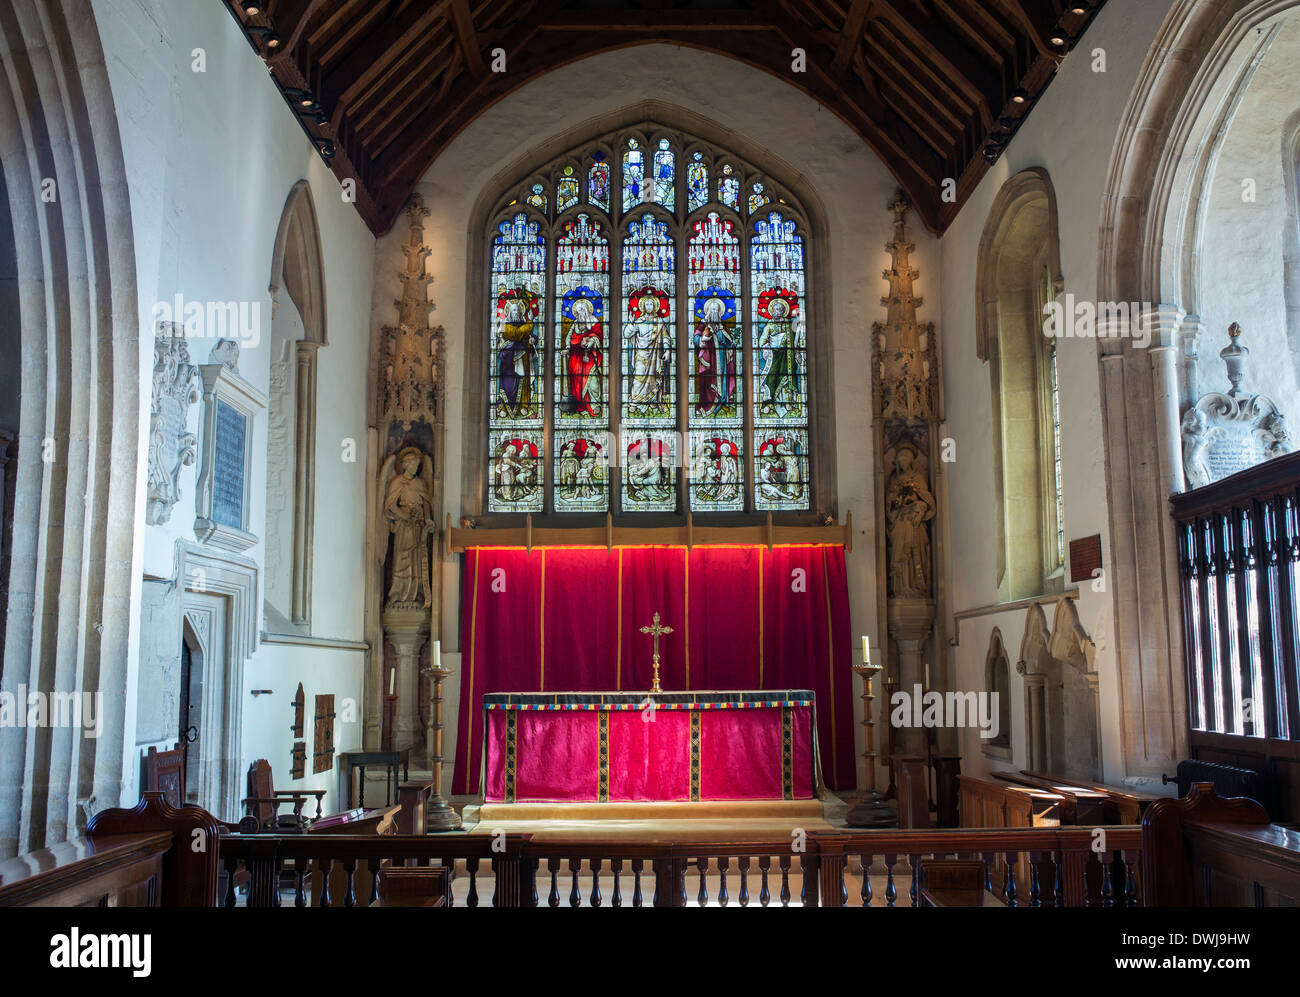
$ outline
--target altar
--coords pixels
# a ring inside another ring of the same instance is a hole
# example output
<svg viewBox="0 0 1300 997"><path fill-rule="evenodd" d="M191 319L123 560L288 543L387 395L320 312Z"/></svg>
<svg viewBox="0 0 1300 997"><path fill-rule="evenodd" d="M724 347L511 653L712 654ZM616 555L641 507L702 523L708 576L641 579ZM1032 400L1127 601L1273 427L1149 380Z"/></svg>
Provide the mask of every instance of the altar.
<svg viewBox="0 0 1300 997"><path fill-rule="evenodd" d="M489 693L482 696L485 719L483 790L486 803L546 802L581 803L806 800L818 797L815 697L811 690L766 690L759 691L644 693Z"/></svg>

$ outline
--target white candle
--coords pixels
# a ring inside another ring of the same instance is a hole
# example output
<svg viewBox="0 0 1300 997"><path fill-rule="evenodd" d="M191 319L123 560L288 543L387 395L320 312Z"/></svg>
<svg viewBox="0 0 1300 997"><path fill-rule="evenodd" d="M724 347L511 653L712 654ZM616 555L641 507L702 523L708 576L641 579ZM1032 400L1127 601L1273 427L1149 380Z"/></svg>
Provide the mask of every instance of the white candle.
<svg viewBox="0 0 1300 997"><path fill-rule="evenodd" d="M395 684L396 670L395 668L390 671L389 696L393 696L395 692Z"/></svg>
<svg viewBox="0 0 1300 997"><path fill-rule="evenodd" d="M863 661L864 665L869 665L870 663L869 640L867 635L863 635L861 638L862 652Z"/></svg>
<svg viewBox="0 0 1300 997"><path fill-rule="evenodd" d="M436 669L441 667L441 662L440 639L436 639L433 643L431 666Z"/></svg>

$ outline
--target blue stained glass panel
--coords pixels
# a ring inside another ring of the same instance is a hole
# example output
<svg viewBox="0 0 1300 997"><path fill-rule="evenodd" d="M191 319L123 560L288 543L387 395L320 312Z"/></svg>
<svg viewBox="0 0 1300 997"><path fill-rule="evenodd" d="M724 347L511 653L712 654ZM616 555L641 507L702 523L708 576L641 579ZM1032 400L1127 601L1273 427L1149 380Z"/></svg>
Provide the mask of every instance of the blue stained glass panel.
<svg viewBox="0 0 1300 997"><path fill-rule="evenodd" d="M676 289L674 240L668 223L647 212L629 224L623 243L623 298L622 421L627 425L670 427L676 425L675 301Z"/></svg>
<svg viewBox="0 0 1300 997"><path fill-rule="evenodd" d="M802 239L795 230L795 223L778 212L773 211L756 223L750 247L751 326L753 371L754 426L807 426L806 279Z"/></svg>
<svg viewBox="0 0 1300 997"><path fill-rule="evenodd" d="M709 189L708 166L701 153L695 152L687 170L688 211L694 211L708 203L709 197Z"/></svg>
<svg viewBox="0 0 1300 997"><path fill-rule="evenodd" d="M654 157L654 200L670 211L675 209L675 175L674 154L667 139L662 139Z"/></svg>
<svg viewBox="0 0 1300 997"><path fill-rule="evenodd" d="M605 211L609 211L610 185L610 179L611 171L609 163L597 159L591 166L588 172L588 200L592 205L600 208Z"/></svg>
<svg viewBox="0 0 1300 997"><path fill-rule="evenodd" d="M628 139L628 148L623 155L623 196L622 200L624 213L630 211L644 201L650 200L645 181L645 170L644 153L639 147L635 139Z"/></svg>
<svg viewBox="0 0 1300 997"><path fill-rule="evenodd" d="M500 224L491 246L490 303L491 311L491 351L489 376L490 426L541 427L543 387L540 352L544 346L542 327L546 289L546 244L538 222L521 211Z"/></svg>
<svg viewBox="0 0 1300 997"><path fill-rule="evenodd" d="M692 427L705 424L739 426L743 420L743 376L744 362L739 311L741 304L741 247L733 223L713 211L694 223L688 245L688 285L691 335L689 357L689 422Z"/></svg>

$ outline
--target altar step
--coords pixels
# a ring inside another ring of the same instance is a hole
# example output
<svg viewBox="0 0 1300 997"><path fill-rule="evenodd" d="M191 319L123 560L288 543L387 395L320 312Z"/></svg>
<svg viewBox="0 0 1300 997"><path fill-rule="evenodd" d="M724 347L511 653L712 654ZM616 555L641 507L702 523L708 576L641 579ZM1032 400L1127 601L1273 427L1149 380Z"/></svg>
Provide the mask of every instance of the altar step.
<svg viewBox="0 0 1300 997"><path fill-rule="evenodd" d="M530 802L508 804L494 803L465 807L466 821L477 819L479 823L583 821L681 821L818 820L823 818L823 805L819 799L787 801L632 802L618 803L583 803Z"/></svg>

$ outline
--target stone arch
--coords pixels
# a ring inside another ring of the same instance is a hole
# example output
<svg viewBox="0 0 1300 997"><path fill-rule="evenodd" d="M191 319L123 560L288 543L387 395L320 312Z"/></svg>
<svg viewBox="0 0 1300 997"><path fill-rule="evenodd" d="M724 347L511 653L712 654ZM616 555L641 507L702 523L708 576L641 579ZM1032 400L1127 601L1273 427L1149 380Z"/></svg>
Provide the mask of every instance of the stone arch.
<svg viewBox="0 0 1300 997"><path fill-rule="evenodd" d="M267 455L267 488L265 541L266 565L265 602L269 629L311 631L312 558L314 533L317 389L317 350L327 344L323 254L315 208L307 180L298 180L287 197L274 242L269 289L272 301L272 332Z"/></svg>
<svg viewBox="0 0 1300 997"><path fill-rule="evenodd" d="M831 292L832 261L825 206L814 186L789 164L747 136L688 109L651 99L599 115L538 144L497 173L483 188L470 214L468 241L465 366L466 380L463 405L464 437L461 509L476 518L488 509L484 489L487 440L485 377L488 360L482 328L487 306L485 271L489 222L503 208L509 192L558 157L595 145L610 133L635 129L657 137L663 132L680 132L686 137L681 150L694 150L703 141L717 148L714 170L725 161L744 161L788 192L801 210L792 212L805 227L810 313L824 318L808 336L808 387L810 407L811 474L817 509L807 515L813 518L837 514L837 477L835 471L835 403L831 363L834 347Z"/></svg>
<svg viewBox="0 0 1300 997"><path fill-rule="evenodd" d="M1043 335L1043 307L1063 289L1057 204L1053 186L1046 170L1034 167L1007 180L995 199L982 235L977 260L976 295L977 355L989 364L992 396L996 514L997 581L1002 598L1017 599L1059 589L1063 578L1055 468L1058 457L1053 422L1054 343Z"/></svg>
<svg viewBox="0 0 1300 997"><path fill-rule="evenodd" d="M144 344L138 311L130 207L116 114L94 12L88 3L48 5L8 0L0 3L0 166L5 178L14 240L23 363L17 447L16 495L2 685L10 694L19 687L101 695L97 738L79 737L72 728L0 728L0 857L53 844L78 832L89 811L118 805L125 780L127 702L135 683L128 669L131 626L140 602L140 578L134 562L133 533L145 480L136 472L141 441L140 386L153 356L152 331Z"/></svg>
<svg viewBox="0 0 1300 997"><path fill-rule="evenodd" d="M1185 488L1179 430L1180 406L1195 389L1186 373L1201 330L1195 270L1189 258L1201 206L1194 192L1216 155L1213 136L1230 110L1232 92L1253 60L1236 61L1254 31L1276 16L1300 6L1297 0L1175 0L1150 50L1121 121L1103 192L1097 294L1099 302L1136 302L1144 325L1137 343L1149 339L1150 350L1135 346L1132 315L1100 322L1097 329L1108 493L1118 499L1108 504L1111 565L1108 573L1113 602L1124 775L1131 780L1154 779L1186 755L1187 705L1183 684L1172 677L1182 672L1181 608L1177 599L1177 550L1166 497Z"/></svg>
<svg viewBox="0 0 1300 997"><path fill-rule="evenodd" d="M999 724L998 734L989 740L981 739L981 747L986 755L1006 759L1011 758L1010 689L1010 668L1003 637L999 628L995 627L991 634L985 658L985 692L998 695L997 712Z"/></svg>

